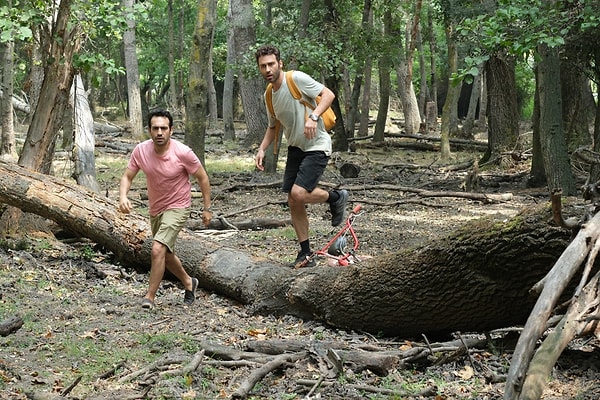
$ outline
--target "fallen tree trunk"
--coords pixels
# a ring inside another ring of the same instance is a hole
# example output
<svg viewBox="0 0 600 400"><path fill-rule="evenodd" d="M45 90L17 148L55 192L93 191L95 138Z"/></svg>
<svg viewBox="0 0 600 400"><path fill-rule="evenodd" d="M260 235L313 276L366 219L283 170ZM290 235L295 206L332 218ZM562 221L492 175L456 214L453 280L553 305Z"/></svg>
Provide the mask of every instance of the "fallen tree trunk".
<svg viewBox="0 0 600 400"><path fill-rule="evenodd" d="M489 220L479 220L460 228L452 235L413 249L409 249L342 268L329 267L291 270L274 261L229 248L199 237L186 230L181 232L178 243L178 253L187 271L199 279L202 287L242 302L257 312L276 315L289 314L304 318L322 320L334 326L390 336L413 337L422 334L445 334L457 331L483 331L524 323L535 301L528 289L542 278L567 246L571 232L549 224L551 213L550 207L538 207L524 212L506 223ZM151 237L147 218L137 214L123 214L117 211L117 200L103 197L85 188L54 177L33 172L12 164L0 162L0 201L52 220L79 235L89 238L113 253L123 265L149 267Z"/></svg>

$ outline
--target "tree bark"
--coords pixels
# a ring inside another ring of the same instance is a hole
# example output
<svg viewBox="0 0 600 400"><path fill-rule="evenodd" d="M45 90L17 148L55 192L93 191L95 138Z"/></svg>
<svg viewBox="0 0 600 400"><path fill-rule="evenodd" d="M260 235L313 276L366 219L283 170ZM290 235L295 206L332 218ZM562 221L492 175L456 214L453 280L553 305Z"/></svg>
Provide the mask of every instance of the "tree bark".
<svg viewBox="0 0 600 400"><path fill-rule="evenodd" d="M72 64L73 56L80 48L81 37L79 26L69 27L71 1L63 0L60 4L55 24L52 31L55 32L47 59L48 63L45 67L45 73L40 95L45 100L39 103L29 127L26 139L19 160L19 164L44 173L50 173L56 139L61 127L64 111L67 105L74 74L74 69Z"/></svg>
<svg viewBox="0 0 600 400"><path fill-rule="evenodd" d="M460 92L460 86L456 84L449 77L447 88L447 94L442 109L441 123L440 127L441 147L440 152L442 160L449 160L451 153L449 141L451 134L454 129L453 127L455 120L457 123L457 105ZM446 27L445 27L448 51L448 65L449 69L448 73L450 77L458 71L458 66L457 45L453 37L453 28L451 20L445 21Z"/></svg>
<svg viewBox="0 0 600 400"><path fill-rule="evenodd" d="M169 88L168 95L170 107L173 113L180 114L177 92L177 77L175 67L175 56L176 50L174 33L175 31L175 15L174 11L173 0L168 0L167 2L168 34L168 55L169 77Z"/></svg>
<svg viewBox="0 0 600 400"><path fill-rule="evenodd" d="M561 189L566 196L576 194L575 180L570 163L564 131L562 115L562 104L560 86L560 63L557 49L552 49L542 44L537 47L540 59L537 69L537 74L540 105L540 122L539 130L541 147L547 180L547 184L550 190Z"/></svg>
<svg viewBox="0 0 600 400"><path fill-rule="evenodd" d="M207 125L209 89L208 85L210 56L212 49L216 16L216 0L203 0L199 1L190 60L188 98L186 102L186 124L185 141L204 163L205 137Z"/></svg>
<svg viewBox="0 0 600 400"><path fill-rule="evenodd" d="M582 70L579 65L572 62L571 60L576 59L580 50L568 45L564 49L567 54L560 57L560 80L562 104L562 113L565 135L568 151L571 152L581 146L588 146L593 136L589 128L593 126L596 105L590 84L590 80Z"/></svg>
<svg viewBox="0 0 600 400"><path fill-rule="evenodd" d="M484 156L484 160L501 160L501 154L508 149L519 149L518 136L519 131L518 129L519 115L516 101L517 97L515 84L514 65L514 61L505 59L505 57L496 54L485 63L485 73L488 92L488 123L489 127L488 134L488 153Z"/></svg>
<svg viewBox="0 0 600 400"><path fill-rule="evenodd" d="M398 67L397 71L399 78L399 93L402 103L405 121L405 130L407 134L414 134L419 131L421 120L418 103L414 89L413 80L413 65L414 53L416 45L417 35L420 28L420 21L422 5L422 0L416 0L414 7L414 14L412 24L407 24L407 33L406 53Z"/></svg>
<svg viewBox="0 0 600 400"><path fill-rule="evenodd" d="M357 60L358 70L363 70L363 75L359 73L355 75L351 91L348 89L347 93L351 93L350 97L347 101L346 126L346 136L350 138L354 137L357 119L359 123L358 136L367 136L369 127L371 93L372 81L372 59L367 55L370 42L365 40L363 43L366 49L358 52L359 59ZM362 31L367 33L373 24L373 4L372 0L364 0L361 24ZM364 84L361 95L361 87ZM347 70L345 75L349 75Z"/></svg>
<svg viewBox="0 0 600 400"><path fill-rule="evenodd" d="M230 142L235 142L236 140L234 117L235 72L233 66L235 62L234 43L235 38L231 29L227 31L227 60L225 70L222 105L222 115L224 131L224 140ZM227 22L231 24L231 6L229 3L227 14Z"/></svg>
<svg viewBox="0 0 600 400"><path fill-rule="evenodd" d="M258 143L262 140L268 124L266 110L264 103L263 96L265 85L263 78L258 74L248 74L242 68L238 68L237 73L247 130L247 135L244 141L244 145L249 147ZM248 57L253 57L249 50L256 44L255 20L252 2L248 0L232 0L230 4L231 14L231 27L233 31L236 60L239 65ZM276 167L276 159L272 160L273 150L266 150L267 161L265 167L267 172L274 172Z"/></svg>
<svg viewBox="0 0 600 400"><path fill-rule="evenodd" d="M14 129L13 106L12 102L14 87L14 42L11 40L0 45L2 49L1 53L2 55L2 87L3 95L0 101L0 119L1 127L0 156L10 159L18 159Z"/></svg>
<svg viewBox="0 0 600 400"><path fill-rule="evenodd" d="M480 100L482 69L483 71L481 64L478 68L478 74L473 77L473 81L469 103L467 115L463 124L463 129L461 137L472 140L474 139L474 133L475 119L477 110Z"/></svg>
<svg viewBox="0 0 600 400"><path fill-rule="evenodd" d="M128 114L132 137L141 140L144 138L144 125L142 116L142 112L139 71L136 47L136 36L135 32L136 24L134 17L127 17L127 28L123 34L124 58L126 70L128 103ZM134 0L122 0L122 7L126 15L133 12Z"/></svg>
<svg viewBox="0 0 600 400"><path fill-rule="evenodd" d="M178 254L188 272L199 279L202 287L246 304L255 312L278 315L288 314L307 319L318 319L340 328L364 331L388 336L415 337L425 333L431 335L463 331L483 331L524 323L536 299L528 290L541 279L567 246L571 232L546 223L552 215L546 206L526 211L504 224L485 219L473 222L459 229L452 235L413 249L409 249L342 268L328 267L293 270L271 260L232 249L198 237L185 230L180 233L178 241ZM147 219L139 214L119 214L116 202L80 186L4 162L0 162L0 201L52 220L66 229L90 239L113 253L124 265L149 267L150 262L151 236Z"/></svg>
<svg viewBox="0 0 600 400"><path fill-rule="evenodd" d="M389 102L391 91L391 81L390 74L392 62L391 57L380 57L378 61L379 75L379 89L380 93L375 127L373 137L373 142L384 142L385 126L387 121ZM390 10L386 10L383 15L384 35L391 43L392 39L392 31L393 17Z"/></svg>
<svg viewBox="0 0 600 400"><path fill-rule="evenodd" d="M73 130L75 146L72 151L72 157L74 164L74 170L73 174L78 184L85 186L96 192L100 192L100 186L96 178L95 149L95 130L93 117L89 106L88 97L86 92L80 75L76 75L72 89L73 115Z"/></svg>

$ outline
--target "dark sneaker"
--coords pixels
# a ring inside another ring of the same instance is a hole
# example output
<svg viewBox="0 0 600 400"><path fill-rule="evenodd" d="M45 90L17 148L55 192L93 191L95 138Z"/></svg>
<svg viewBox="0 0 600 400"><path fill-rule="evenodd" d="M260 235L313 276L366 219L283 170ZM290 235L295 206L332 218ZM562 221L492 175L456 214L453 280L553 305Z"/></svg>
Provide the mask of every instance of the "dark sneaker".
<svg viewBox="0 0 600 400"><path fill-rule="evenodd" d="M295 261L289 265L292 268L298 269L297 268L313 267L317 264L313 256L313 253L304 253L300 251Z"/></svg>
<svg viewBox="0 0 600 400"><path fill-rule="evenodd" d="M189 290L185 290L184 299L184 304L186 305L190 305L194 303L195 299L195 292L199 283L197 278L192 278L192 290L188 291Z"/></svg>
<svg viewBox="0 0 600 400"><path fill-rule="evenodd" d="M344 219L346 207L349 195L347 190L338 190L339 198L336 202L330 204L330 209L332 217L331 222L332 226L337 226L341 224Z"/></svg>
<svg viewBox="0 0 600 400"><path fill-rule="evenodd" d="M151 300L147 298L145 298L142 300L141 307L144 309L153 309L154 307L154 302Z"/></svg>

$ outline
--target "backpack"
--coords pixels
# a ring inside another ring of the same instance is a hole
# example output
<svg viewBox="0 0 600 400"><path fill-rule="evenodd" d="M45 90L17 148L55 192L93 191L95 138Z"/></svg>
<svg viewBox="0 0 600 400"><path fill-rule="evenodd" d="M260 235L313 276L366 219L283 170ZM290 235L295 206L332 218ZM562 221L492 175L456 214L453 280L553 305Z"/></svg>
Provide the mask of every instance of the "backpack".
<svg viewBox="0 0 600 400"><path fill-rule="evenodd" d="M293 70L285 72L286 76L286 82L292 96L305 106L310 108L313 111L315 107L311 103L304 100L301 93L293 79ZM336 116L332 108L330 107L320 116L323 120L326 131L330 131L335 126L336 120ZM266 103L269 113L273 116L275 116L272 101L272 85L270 82L266 89ZM277 151L277 145L279 132L281 128L278 120L276 126L276 134L274 148L275 154ZM319 104L322 96L317 96L315 99L316 103Z"/></svg>

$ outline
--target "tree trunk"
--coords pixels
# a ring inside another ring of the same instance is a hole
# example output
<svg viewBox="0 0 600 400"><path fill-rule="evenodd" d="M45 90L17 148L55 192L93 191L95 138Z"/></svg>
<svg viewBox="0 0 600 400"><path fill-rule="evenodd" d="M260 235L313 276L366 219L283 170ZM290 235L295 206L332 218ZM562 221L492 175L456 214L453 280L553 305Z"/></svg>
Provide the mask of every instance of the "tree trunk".
<svg viewBox="0 0 600 400"><path fill-rule="evenodd" d="M100 187L96 179L95 156L94 152L95 148L95 130L93 117L90 109L86 92L80 75L76 75L72 88L73 116L73 132L75 144L72 155L74 167L73 175L78 183L96 192L100 192Z"/></svg>
<svg viewBox="0 0 600 400"><path fill-rule="evenodd" d="M547 179L547 184L550 190L560 189L567 196L576 194L575 180L571 169L563 127L560 82L560 64L557 49L552 49L545 45L539 45L538 50L540 61L537 68L537 74L540 103L540 140Z"/></svg>
<svg viewBox="0 0 600 400"><path fill-rule="evenodd" d="M359 122L358 136L367 136L369 128L372 79L372 65L373 67L372 57L366 56L370 49L366 48L363 52L358 52L359 56L366 55L361 60L362 67L363 75L356 73L350 101L351 105L347 118L347 125L348 137L354 137L354 134L357 117ZM373 26L373 4L372 0L365 0L364 3L361 23L361 27L364 32L368 32ZM361 86L364 82L361 98ZM368 46L369 42L364 44Z"/></svg>
<svg viewBox="0 0 600 400"><path fill-rule="evenodd" d="M209 87L208 83L209 63L210 63L216 18L216 0L200 0L198 6L198 11L192 43L190 67L189 72L189 84L188 97L186 103L186 120L185 141L204 163L205 136L207 123Z"/></svg>
<svg viewBox="0 0 600 400"><path fill-rule="evenodd" d="M301 42L306 38L309 22L310 13L312 2L312 0L302 0L301 5L298 24L298 41ZM294 66L293 69L297 69L297 66Z"/></svg>
<svg viewBox="0 0 600 400"><path fill-rule="evenodd" d="M375 128L373 136L373 142L383 142L388 112L389 102L391 91L391 84L390 73L392 62L392 60L390 56L379 57L378 63L379 73L379 91L380 93ZM392 32L392 25L393 19L391 11L387 7L383 17L384 31L384 35L390 43L391 42Z"/></svg>
<svg viewBox="0 0 600 400"><path fill-rule="evenodd" d="M364 83L363 94L361 99L360 110L360 114L358 136L361 137L366 137L369 133L371 101L372 80L373 64L372 60L370 57L365 63L363 71L364 71ZM350 128L351 129L355 128L352 125Z"/></svg>
<svg viewBox="0 0 600 400"><path fill-rule="evenodd" d="M266 110L263 95L266 86L262 77L257 73L247 75L241 67L237 72L247 130L247 134L243 144L248 147L260 143L265 133L268 124ZM255 20L252 2L248 0L230 0L231 12L231 27L233 31L235 52L238 63L247 58L252 57L251 50L256 43ZM276 160L272 158L273 153L271 149L266 151L265 168L267 172L275 172Z"/></svg>
<svg viewBox="0 0 600 400"><path fill-rule="evenodd" d="M430 89L428 85L427 72L427 63L425 59L425 56L423 44L423 36L422 34L423 30L421 23L417 32L416 43L416 47L418 54L419 76L419 88L418 103L419 111L422 123L426 120L426 105L428 101L429 97L429 93ZM422 129L422 126L419 128Z"/></svg>
<svg viewBox="0 0 600 400"><path fill-rule="evenodd" d="M570 59L561 58L560 69L560 80L562 103L562 110L563 122L568 151L571 152L582 146L590 146L592 136L590 132L590 128L593 124L595 112L595 102L589 79L579 65L575 65ZM575 52L567 46L568 51ZM571 54L574 60L576 55Z"/></svg>
<svg viewBox="0 0 600 400"><path fill-rule="evenodd" d="M168 56L169 78L169 101L170 107L173 113L179 113L179 108L177 92L177 83L175 65L175 52L176 50L174 33L175 31L175 16L173 4L173 0L168 0L167 3L168 33Z"/></svg>
<svg viewBox="0 0 600 400"><path fill-rule="evenodd" d="M412 72L409 72L413 67L405 63L404 65L400 65L396 68L398 79L400 83L398 90L399 97L401 98L405 124L405 134L415 134L419 132L421 122L419 108L416 96L412 82Z"/></svg>
<svg viewBox="0 0 600 400"><path fill-rule="evenodd" d="M437 91L437 87L438 81L436 72L437 68L436 62L437 46L437 42L436 42L433 24L434 17L431 7L427 7L428 11L428 25L429 46L430 56L429 65L431 73L431 79L430 83L431 93L429 99L435 103L437 109L438 102Z"/></svg>
<svg viewBox="0 0 600 400"><path fill-rule="evenodd" d="M12 103L14 83L13 85L14 74L14 41L8 41L1 44L2 50L2 84L2 98L0 101L0 117L2 134L0 144L0 155L5 159L17 159L16 140L14 130L13 105Z"/></svg>
<svg viewBox="0 0 600 400"><path fill-rule="evenodd" d="M422 0L416 0L415 5L414 14L412 24L407 26L408 31L406 47L405 63L400 63L398 69L400 98L402 99L402 103L405 122L405 130L406 134L414 134L418 132L421 124L421 120L418 103L414 89L413 80L413 61L415 48L420 24L420 20L422 5Z"/></svg>
<svg viewBox="0 0 600 400"><path fill-rule="evenodd" d="M542 148L541 144L540 121L539 85L539 82L536 78L536 87L534 95L534 100L532 120L532 159L530 172L527 183L528 187L542 187L546 185L547 179L544 165Z"/></svg>
<svg viewBox="0 0 600 400"><path fill-rule="evenodd" d="M482 75L481 78L480 90L479 111L478 126L481 131L486 131L488 126L487 121L488 92L487 88L485 68L480 71Z"/></svg>
<svg viewBox="0 0 600 400"><path fill-rule="evenodd" d="M447 94L442 109L441 125L440 129L441 143L440 154L441 152L441 159L445 161L449 160L451 152L450 149L450 140L453 122L457 113L457 106L460 90L460 86L452 81L452 75L458 71L458 65L457 46L453 36L451 22L447 20L446 25L446 33L448 52L448 75L449 73Z"/></svg>
<svg viewBox="0 0 600 400"><path fill-rule="evenodd" d="M127 17L127 28L123 35L124 57L127 81L128 107L128 114L132 137L141 140L144 138L144 124L142 120L142 111L139 72L136 45L136 40L135 29L136 23L134 17ZM133 12L134 0L122 0L122 7L126 15Z"/></svg>
<svg viewBox="0 0 600 400"><path fill-rule="evenodd" d="M325 267L292 270L277 262L218 245L184 230L178 238L178 254L188 272L199 279L202 287L249 305L257 312L276 315L291 314L302 318L323 320L334 326L390 336L409 337L449 333L457 331L484 331L524 323L536 299L528 290L543 277L567 246L571 232L548 224L552 212L545 206L525 211L503 225L492 219L482 219L456 229L456 233L414 249L409 249L346 267ZM151 236L146 216L118 213L115 202L80 186L0 161L0 201L53 220L66 229L90 239L114 254L123 265L147 267L150 263Z"/></svg>
<svg viewBox="0 0 600 400"><path fill-rule="evenodd" d="M516 91L514 69L514 62L511 60L507 60L500 56L496 55L491 57L485 64L485 74L487 82L488 94L488 122L489 126L488 133L488 152L484 157L484 161L491 160L500 161L502 153L508 150L514 150L519 148L518 137L519 139L519 128L518 124L520 119L516 102L517 96Z"/></svg>
<svg viewBox="0 0 600 400"><path fill-rule="evenodd" d="M55 36L46 59L48 63L45 68L44 79L39 97L45 101L39 103L29 127L26 140L19 158L19 164L39 172L50 173L57 136L62 126L62 120L69 98L74 75L74 69L72 63L73 55L79 51L81 38L78 26L72 27L68 25L70 18L70 0L61 0L53 31Z"/></svg>
<svg viewBox="0 0 600 400"><path fill-rule="evenodd" d="M43 36L44 29L41 24L37 26L33 27L33 34L34 38L31 42L31 52L30 69L27 80L27 85L23 85L28 88L27 92L27 96L29 100L31 112L35 112L37 107L44 78L44 64L45 54L49 52L47 44L50 39Z"/></svg>
<svg viewBox="0 0 600 400"><path fill-rule="evenodd" d="M224 128L224 141L234 142L236 139L234 117L235 72L232 66L235 62L234 43L234 39L233 32L230 28L227 33L227 60L224 81L222 107L222 116ZM229 24L231 22L231 11L229 5L227 19Z"/></svg>
<svg viewBox="0 0 600 400"><path fill-rule="evenodd" d="M214 82L213 63L212 50L210 53L208 69L207 73L208 97L208 117L209 126L216 130L218 119L218 108L217 95L216 88Z"/></svg>
<svg viewBox="0 0 600 400"><path fill-rule="evenodd" d="M463 124L463 131L461 136L465 139L474 140L474 132L475 120L477 109L478 104L480 100L482 68L483 70L482 66L478 66L478 74L473 77L473 81L469 103L467 115Z"/></svg>
<svg viewBox="0 0 600 400"><path fill-rule="evenodd" d="M593 150L598 153L600 153L600 102L597 103L596 109L594 125L594 135L593 133L594 141ZM589 182L598 182L600 179L600 164L592 164L590 167Z"/></svg>

